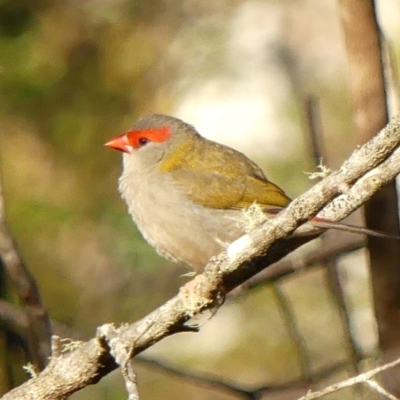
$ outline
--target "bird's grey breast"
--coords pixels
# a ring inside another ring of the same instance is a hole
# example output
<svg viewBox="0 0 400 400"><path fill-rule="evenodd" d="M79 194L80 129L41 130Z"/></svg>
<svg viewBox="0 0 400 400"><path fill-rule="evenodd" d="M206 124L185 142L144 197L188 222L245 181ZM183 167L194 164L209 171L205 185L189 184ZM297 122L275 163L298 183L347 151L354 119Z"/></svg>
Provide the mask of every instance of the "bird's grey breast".
<svg viewBox="0 0 400 400"><path fill-rule="evenodd" d="M243 230L239 222L239 211L211 209L195 203L186 198L184 194L167 173L132 174L131 172L124 172L119 181L119 189L128 206L129 211L145 239L163 256L172 260L186 263L196 269L200 270L212 256L217 254L242 234Z"/></svg>

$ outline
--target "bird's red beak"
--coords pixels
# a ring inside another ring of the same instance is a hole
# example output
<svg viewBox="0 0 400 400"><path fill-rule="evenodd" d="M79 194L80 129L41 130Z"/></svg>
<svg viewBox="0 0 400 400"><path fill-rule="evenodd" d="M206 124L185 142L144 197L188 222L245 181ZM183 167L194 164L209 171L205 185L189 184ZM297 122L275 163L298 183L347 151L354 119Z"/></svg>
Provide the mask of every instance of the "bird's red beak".
<svg viewBox="0 0 400 400"><path fill-rule="evenodd" d="M105 146L127 153L131 153L132 151L132 147L130 144L126 134L123 134L113 139L106 143L105 142Z"/></svg>

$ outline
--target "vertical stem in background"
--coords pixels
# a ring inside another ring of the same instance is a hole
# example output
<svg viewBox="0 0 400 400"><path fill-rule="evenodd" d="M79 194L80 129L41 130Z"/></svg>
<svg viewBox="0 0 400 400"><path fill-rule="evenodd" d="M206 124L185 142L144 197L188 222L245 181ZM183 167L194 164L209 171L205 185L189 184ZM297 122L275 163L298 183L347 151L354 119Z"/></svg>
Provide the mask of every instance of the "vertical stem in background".
<svg viewBox="0 0 400 400"><path fill-rule="evenodd" d="M363 358L356 341L351 328L351 312L348 308L346 300L346 294L343 289L341 282L339 269L338 258L334 258L323 262L327 269L327 279L328 287L336 304L339 316L342 322L343 335L347 353L349 357L352 369L350 372L354 374L359 374L359 369L358 362ZM323 135L321 123L321 119L318 101L312 98L309 98L305 101L308 126L308 130L311 141L311 147L315 164L315 170L322 159L322 164L329 167L328 155L326 151L326 146L324 146ZM337 241L338 236L344 233L332 230L325 233L320 240L325 241Z"/></svg>
<svg viewBox="0 0 400 400"><path fill-rule="evenodd" d="M342 22L345 36L350 73L350 81L353 111L353 117L357 139L361 144L366 142L388 123L388 118L384 74L381 51L380 32L376 18L373 0L339 0Z"/></svg>
<svg viewBox="0 0 400 400"><path fill-rule="evenodd" d="M9 363L10 357L8 353L10 350L8 345L7 334L5 327L0 327L0 396L5 393L9 391L12 387L11 370ZM4 298L6 290L6 275L1 260L0 261L0 298Z"/></svg>
<svg viewBox="0 0 400 400"><path fill-rule="evenodd" d="M26 266L21 257L6 223L5 208L3 193L2 183L0 178L0 258L11 285L17 294L20 304L24 309L29 319L29 327L24 337L28 351L30 360L39 370L43 370L48 362L51 352L50 344L51 336L51 326L47 311L42 303L40 293L36 281Z"/></svg>
<svg viewBox="0 0 400 400"><path fill-rule="evenodd" d="M377 22L373 0L339 0L340 9L346 42L350 73L350 81L355 130L358 143L363 143L368 140L386 124L388 119L385 84L380 38L381 34ZM371 273L375 310L378 326L380 347L385 362L400 355L400 246L398 242L368 237L368 245L370 253ZM399 232L397 197L395 181L377 193L365 206L365 216L368 227L395 234ZM399 369L387 370L384 378L391 391L400 394L400 382L398 378Z"/></svg>

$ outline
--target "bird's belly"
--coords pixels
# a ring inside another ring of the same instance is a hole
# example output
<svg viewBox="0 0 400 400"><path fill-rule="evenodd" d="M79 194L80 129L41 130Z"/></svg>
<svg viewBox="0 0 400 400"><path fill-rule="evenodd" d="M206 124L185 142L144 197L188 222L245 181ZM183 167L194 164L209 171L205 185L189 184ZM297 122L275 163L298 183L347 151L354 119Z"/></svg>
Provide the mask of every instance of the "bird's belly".
<svg viewBox="0 0 400 400"><path fill-rule="evenodd" d="M132 197L121 189L123 196L127 202L129 211L145 239L155 248L160 255L177 262L182 262L199 271L205 266L211 257L221 252L232 242L244 233L240 219L240 211L211 209L196 204L182 197L179 192L175 193L169 189L167 197L160 194L165 192L161 190L144 194L137 191Z"/></svg>
<svg viewBox="0 0 400 400"><path fill-rule="evenodd" d="M150 218L153 222L148 225L148 221L144 222L142 217L147 218L143 215L136 215L136 219L138 227L147 241L154 246L159 254L174 261L182 262L187 264L196 270L201 270L207 263L211 257L217 255L222 251L233 241L244 233L238 228L238 223L232 219L230 213L219 210L208 209L198 206L189 210L181 207L179 214L166 212L159 213L154 208Z"/></svg>

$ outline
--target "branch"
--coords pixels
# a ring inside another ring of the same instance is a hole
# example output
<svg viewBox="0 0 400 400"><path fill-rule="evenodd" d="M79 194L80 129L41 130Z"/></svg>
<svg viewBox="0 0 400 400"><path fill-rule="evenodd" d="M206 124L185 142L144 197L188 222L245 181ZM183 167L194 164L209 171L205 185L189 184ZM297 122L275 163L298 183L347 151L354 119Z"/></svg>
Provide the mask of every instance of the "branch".
<svg viewBox="0 0 400 400"><path fill-rule="evenodd" d="M284 392L303 391L308 390L311 386L313 382L309 379L293 379L286 382L271 385L265 384L258 386L239 386L235 383L209 374L198 374L184 369L180 369L168 363L152 359L148 357L140 356L135 359L141 364L150 367L154 370L159 370L166 374L181 378L196 385L206 387L221 392L225 392L235 396L251 400L258 399L267 394L277 394L279 398ZM313 375L313 381L320 381L328 378L337 373L342 371L348 367L348 363L344 362L339 362L330 366L314 372Z"/></svg>
<svg viewBox="0 0 400 400"><path fill-rule="evenodd" d="M315 399L320 398L328 394L333 393L338 391L349 387L359 383L367 383L371 385L376 391L377 389L376 385L371 384L371 378L380 373L386 370L391 369L400 364L400 359L396 359L396 360L374 369L338 383L331 385L321 390L316 391L307 393L307 394L299 399L297 400L311 400Z"/></svg>
<svg viewBox="0 0 400 400"><path fill-rule="evenodd" d="M347 234L343 239L336 241L325 242L323 246L311 249L301 254L291 255L273 264L234 289L230 294L229 298L247 294L249 290L268 283L273 282L281 278L294 273L299 272L306 268L310 268L319 266L324 263L336 259L340 254L349 253L365 247L366 239L359 236L349 239Z"/></svg>
<svg viewBox="0 0 400 400"><path fill-rule="evenodd" d="M27 337L27 330L29 330L29 321L26 313L19 308L0 298L0 319L1 323L5 325L5 327L14 332L22 337Z"/></svg>
<svg viewBox="0 0 400 400"><path fill-rule="evenodd" d="M6 272L12 283L26 314L29 324L30 329L26 329L23 338L27 345L33 363L40 369L44 368L50 355L50 346L51 328L47 312L41 302L40 294L34 278L30 273L22 259L6 223L5 206L2 185L0 179L0 262L3 262Z"/></svg>
<svg viewBox="0 0 400 400"><path fill-rule="evenodd" d="M96 382L118 366L111 353L105 331L115 330L114 338L130 355L135 356L163 338L176 333L194 329L184 324L195 314L208 309L215 309L227 293L246 280L312 238L295 236L287 238L297 227L311 218L333 199L344 192L349 197L347 202L341 201L342 209L336 207L332 210L343 217L351 213L359 204L352 199L364 201L383 185L393 179L400 171L400 117L395 117L392 122L367 144L357 149L343 166L294 201L278 215L232 243L227 250L211 260L202 274L195 277L193 289L196 300L196 308L187 309L182 302L180 296L176 296L137 323L117 329L109 326L100 327L98 336L69 353L54 357L42 373L5 395L2 400L19 399L61 399L88 385ZM366 178L369 183L357 197L352 191L352 186L361 184ZM380 163L379 171L380 177L374 170ZM361 177L367 173L367 178Z"/></svg>

